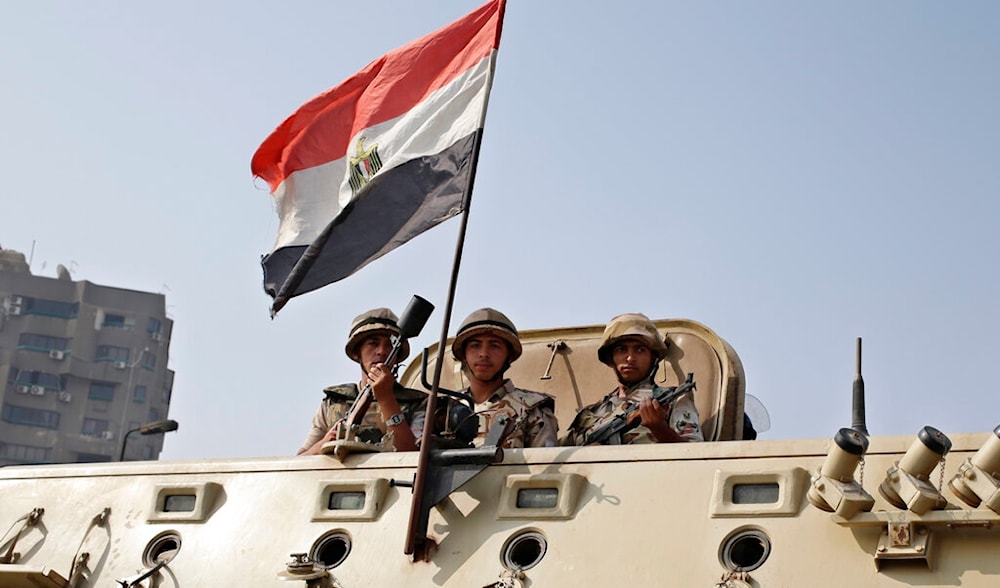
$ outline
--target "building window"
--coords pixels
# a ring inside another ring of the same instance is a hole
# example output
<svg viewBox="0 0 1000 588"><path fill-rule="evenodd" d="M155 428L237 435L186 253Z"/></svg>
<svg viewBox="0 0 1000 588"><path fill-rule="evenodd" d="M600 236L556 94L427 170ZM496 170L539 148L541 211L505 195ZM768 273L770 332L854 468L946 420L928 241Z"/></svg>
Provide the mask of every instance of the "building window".
<svg viewBox="0 0 1000 588"><path fill-rule="evenodd" d="M101 327L104 328L108 327L112 328L131 329L132 325L128 323L124 315L112 314L105 314Z"/></svg>
<svg viewBox="0 0 1000 588"><path fill-rule="evenodd" d="M148 422L152 422L160 420L162 417L160 411L156 407L151 407L148 412Z"/></svg>
<svg viewBox="0 0 1000 588"><path fill-rule="evenodd" d="M108 345L98 345L94 362L123 362L128 363L130 351L128 348Z"/></svg>
<svg viewBox="0 0 1000 588"><path fill-rule="evenodd" d="M0 442L0 459L4 459L26 464L41 464L50 462L52 450L49 448Z"/></svg>
<svg viewBox="0 0 1000 588"><path fill-rule="evenodd" d="M153 460L155 457L155 449L150 445L144 446L144 458L147 460Z"/></svg>
<svg viewBox="0 0 1000 588"><path fill-rule="evenodd" d="M109 462L112 460L110 455L84 453L77 453L75 461L77 463L96 463Z"/></svg>
<svg viewBox="0 0 1000 588"><path fill-rule="evenodd" d="M48 352L53 350L66 351L69 347L69 339L65 338L49 336L31 333L23 333L19 336L18 349L24 350Z"/></svg>
<svg viewBox="0 0 1000 588"><path fill-rule="evenodd" d="M161 334L162 323L159 319L155 318L150 318L148 324L147 328L147 332L151 334Z"/></svg>
<svg viewBox="0 0 1000 588"><path fill-rule="evenodd" d="M146 385L136 385L133 389L133 397L132 399L134 403L142 403L146 401Z"/></svg>
<svg viewBox="0 0 1000 588"><path fill-rule="evenodd" d="M109 421L98 419L84 418L83 425L81 432L83 435L90 436L104 436L109 430Z"/></svg>
<svg viewBox="0 0 1000 588"><path fill-rule="evenodd" d="M156 355L147 351L141 355L140 366L141 368L151 371L155 371L156 363Z"/></svg>
<svg viewBox="0 0 1000 588"><path fill-rule="evenodd" d="M23 313L53 317L58 318L72 319L77 318L79 309L79 303L73 303L42 299L25 297L23 304Z"/></svg>
<svg viewBox="0 0 1000 588"><path fill-rule="evenodd" d="M106 382L91 382L89 390L88 397L91 400L105 401L109 402L114 400L115 384Z"/></svg>
<svg viewBox="0 0 1000 588"><path fill-rule="evenodd" d="M60 416L58 412L17 406L4 403L2 410L2 420L10 423L59 430Z"/></svg>
<svg viewBox="0 0 1000 588"><path fill-rule="evenodd" d="M40 386L48 390L55 390L60 391L65 389L66 377L39 371L19 370L15 384L21 386Z"/></svg>

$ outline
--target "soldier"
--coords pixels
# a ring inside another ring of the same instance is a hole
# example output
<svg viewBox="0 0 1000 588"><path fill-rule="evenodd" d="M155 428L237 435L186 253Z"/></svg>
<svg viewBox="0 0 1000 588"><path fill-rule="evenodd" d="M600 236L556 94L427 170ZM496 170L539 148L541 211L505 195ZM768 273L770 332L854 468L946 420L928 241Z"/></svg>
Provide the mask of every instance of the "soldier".
<svg viewBox="0 0 1000 588"><path fill-rule="evenodd" d="M666 343L651 320L641 314L624 314L613 318L606 326L598 352L599 360L615 370L619 385L601 401L584 408L576 416L563 442L568 445L583 445L590 433L616 416L638 409L641 425L624 434L625 438L610 440L623 444L704 441L698 414L691 395L680 396L667 410L651 398L659 391L653 380L659 361L664 358L667 350Z"/></svg>
<svg viewBox="0 0 1000 588"><path fill-rule="evenodd" d="M338 424L348 413L360 390L371 382L374 397L360 424L357 435L357 440L376 444L382 442L387 431L391 431L393 448L397 451L411 451L417 448L417 440L422 433L426 395L422 392L406 388L396 382L392 367L384 364L392 348L392 337L400 337L397 316L388 308L376 308L354 318L345 349L346 355L361 366L361 379L359 384L346 384L324 388L326 396L313 419L312 427L303 445L298 451L299 456L320 454L323 444L337 439ZM409 343L404 339L395 360L397 364L409 355Z"/></svg>
<svg viewBox="0 0 1000 588"><path fill-rule="evenodd" d="M510 448L556 446L558 426L554 411L554 398L546 394L516 388L510 380L504 377L504 373L522 353L522 347L517 330L508 317L492 308L483 308L470 314L461 325L452 343L452 352L455 359L460 362L470 385L463 392L471 396L475 404L475 411L480 417L480 430L475 444L480 446L494 419L502 413L516 420L516 426L501 445Z"/></svg>

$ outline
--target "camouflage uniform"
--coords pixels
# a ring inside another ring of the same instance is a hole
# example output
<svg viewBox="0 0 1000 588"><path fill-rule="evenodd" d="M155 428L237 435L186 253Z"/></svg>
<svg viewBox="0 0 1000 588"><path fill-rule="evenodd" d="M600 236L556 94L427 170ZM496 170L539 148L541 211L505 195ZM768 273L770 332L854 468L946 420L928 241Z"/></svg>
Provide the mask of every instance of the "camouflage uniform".
<svg viewBox="0 0 1000 588"><path fill-rule="evenodd" d="M361 364L360 345L371 336L386 335L399 344L396 362L404 360L410 352L409 343L402 335L398 325L399 318L388 308L375 308L359 315L353 319L344 353L353 361ZM312 426L299 453L308 452L341 418L345 418L359 392L356 384L346 384L338 386L331 386L324 389L326 396L312 420ZM398 382L394 382L393 392L407 423L418 439L422 432L422 419L419 425L414 422L416 413L423 414L425 394L402 386ZM387 428L382 418L378 403L374 395L359 427L356 439L371 443L382 443Z"/></svg>
<svg viewBox="0 0 1000 588"><path fill-rule="evenodd" d="M324 389L326 396L313 418L311 428L300 451L307 450L323 437L339 420L346 417L358 393L357 384L345 384L337 386L331 386ZM399 403L405 418L415 436L419 439L422 433L427 396L422 392L404 387L397 382L394 386L393 393ZM379 409L378 401L373 398L360 424L357 435L359 441L380 444L385 433L386 427Z"/></svg>
<svg viewBox="0 0 1000 588"><path fill-rule="evenodd" d="M479 432L474 442L477 447L482 445L489 430L497 416L505 414L516 420L516 426L501 445L506 448L541 447L549 447L557 445L558 424L554 412L554 397L543 393L519 389L514 386L510 379L505 379L502 386L490 396L486 402L475 404L475 411L479 418ZM467 388L463 393L470 394Z"/></svg>
<svg viewBox="0 0 1000 588"><path fill-rule="evenodd" d="M623 387L616 388L601 401L584 408L578 414L571 425L563 442L566 445L583 445L590 433L620 414L637 409L641 400L650 397L662 390L648 379L623 392ZM691 394L685 394L671 405L667 420L672 429L687 441L704 441L699 416ZM621 444L634 444L657 443L656 439L647 427L640 425L624 434Z"/></svg>

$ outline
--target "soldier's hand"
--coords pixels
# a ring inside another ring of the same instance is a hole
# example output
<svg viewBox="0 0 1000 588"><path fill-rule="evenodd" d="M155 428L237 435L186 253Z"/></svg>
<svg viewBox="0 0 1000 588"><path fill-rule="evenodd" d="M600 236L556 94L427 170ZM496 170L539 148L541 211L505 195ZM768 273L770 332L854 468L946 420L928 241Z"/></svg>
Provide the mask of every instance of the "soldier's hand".
<svg viewBox="0 0 1000 588"><path fill-rule="evenodd" d="M376 399L382 402L392 396L394 377L390 369L382 363L376 363L371 366L368 373L368 378L372 386L373 393Z"/></svg>
<svg viewBox="0 0 1000 588"><path fill-rule="evenodd" d="M324 443L334 441L338 439L339 432L341 425L343 421L339 420L329 429L321 440Z"/></svg>
<svg viewBox="0 0 1000 588"><path fill-rule="evenodd" d="M678 442L684 440L671 427L666 421L668 417L668 412L657 402L651 399L644 399L640 404L639 410L642 424L648 428L657 442Z"/></svg>
<svg viewBox="0 0 1000 588"><path fill-rule="evenodd" d="M659 403L650 398L646 398L641 401L639 407L639 412L642 425L648 428L656 427L665 423L667 417L667 413Z"/></svg>

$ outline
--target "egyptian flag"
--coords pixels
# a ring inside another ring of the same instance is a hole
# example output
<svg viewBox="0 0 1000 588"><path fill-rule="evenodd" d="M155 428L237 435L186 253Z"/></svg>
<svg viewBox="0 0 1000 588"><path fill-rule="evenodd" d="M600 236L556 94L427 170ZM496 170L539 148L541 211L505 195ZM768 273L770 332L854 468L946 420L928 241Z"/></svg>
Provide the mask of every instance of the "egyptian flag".
<svg viewBox="0 0 1000 588"><path fill-rule="evenodd" d="M471 186L502 27L505 0L493 0L460 20L379 58L347 80L310 100L283 122L260 146L251 160L252 174L268 182L280 221L277 239L272 251L262 258L265 291L273 297L272 316L292 297L343 279L419 234L464 211Z"/></svg>

